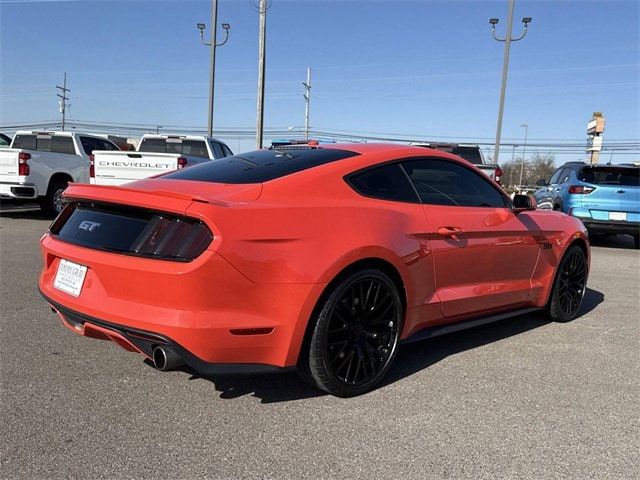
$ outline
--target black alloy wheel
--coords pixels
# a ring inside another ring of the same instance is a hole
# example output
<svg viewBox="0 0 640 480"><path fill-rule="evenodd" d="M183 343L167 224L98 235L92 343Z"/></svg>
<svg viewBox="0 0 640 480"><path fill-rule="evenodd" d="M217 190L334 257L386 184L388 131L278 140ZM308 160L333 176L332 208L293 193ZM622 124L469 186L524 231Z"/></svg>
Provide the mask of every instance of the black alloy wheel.
<svg viewBox="0 0 640 480"><path fill-rule="evenodd" d="M361 394L371 389L384 375L390 366L396 354L402 327L403 309L398 289L391 279L381 271L370 269L353 273L337 286L323 304L317 319L310 344L308 362L310 376L319 388L332 394L345 397Z"/></svg>
<svg viewBox="0 0 640 480"><path fill-rule="evenodd" d="M549 315L553 320L566 322L575 318L579 312L586 289L588 272L586 255L580 247L574 245L569 248L559 264L548 309Z"/></svg>

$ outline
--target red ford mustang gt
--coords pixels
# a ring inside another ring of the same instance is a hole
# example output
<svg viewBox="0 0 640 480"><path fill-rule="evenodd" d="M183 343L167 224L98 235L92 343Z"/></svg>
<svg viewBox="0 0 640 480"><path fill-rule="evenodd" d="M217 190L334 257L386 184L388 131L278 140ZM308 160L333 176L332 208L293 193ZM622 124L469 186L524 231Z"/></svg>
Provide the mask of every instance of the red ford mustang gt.
<svg viewBox="0 0 640 480"><path fill-rule="evenodd" d="M144 354L161 370L185 363L202 374L267 371L296 367L322 390L341 396L357 395L373 388L387 372L402 341L423 338L542 308L552 320L567 321L577 316L585 290L589 265L589 244L581 221L558 212L537 211L531 197L516 196L513 201L493 182L461 158L439 151L396 145L300 146L258 151L211 162L118 187L72 185L64 192L68 204L41 241L44 264L38 288L68 328L84 336L113 340L126 349Z"/></svg>

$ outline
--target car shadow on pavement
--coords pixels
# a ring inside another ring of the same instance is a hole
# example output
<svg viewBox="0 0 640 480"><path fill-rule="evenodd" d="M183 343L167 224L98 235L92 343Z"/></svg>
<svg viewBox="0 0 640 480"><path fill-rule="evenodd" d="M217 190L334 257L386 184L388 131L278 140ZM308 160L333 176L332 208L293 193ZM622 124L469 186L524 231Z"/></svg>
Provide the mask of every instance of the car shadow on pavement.
<svg viewBox="0 0 640 480"><path fill-rule="evenodd" d="M446 335L401 346L392 368L377 388L382 388L422 370L452 355L511 337L550 323L543 312L520 316ZM262 403L284 402L322 396L327 394L306 383L294 372L278 374L246 375L221 375L203 378L187 367L182 370L191 374L191 380L206 380L212 382L222 399L233 399L247 395L259 398ZM574 322L593 310L604 301L604 296L601 292L587 288L579 317Z"/></svg>
<svg viewBox="0 0 640 480"><path fill-rule="evenodd" d="M0 218L22 219L37 220L51 219L44 216L41 211L38 205L32 206L15 206L11 205L7 206L3 201L0 205Z"/></svg>
<svg viewBox="0 0 640 480"><path fill-rule="evenodd" d="M632 250L636 249L635 246L633 237L629 235L610 235L590 234L589 240L591 247L598 247L620 249L628 249Z"/></svg>

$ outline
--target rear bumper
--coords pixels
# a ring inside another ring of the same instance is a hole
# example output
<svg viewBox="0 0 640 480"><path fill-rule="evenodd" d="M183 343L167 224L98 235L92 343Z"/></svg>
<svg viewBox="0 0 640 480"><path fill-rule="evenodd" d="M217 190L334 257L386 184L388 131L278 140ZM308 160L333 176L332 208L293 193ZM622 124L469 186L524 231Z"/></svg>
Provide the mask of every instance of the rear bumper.
<svg viewBox="0 0 640 480"><path fill-rule="evenodd" d="M38 194L35 185L27 183L6 183L0 182L0 198L4 198L32 200L37 198Z"/></svg>
<svg viewBox="0 0 640 480"><path fill-rule="evenodd" d="M232 363L219 364L206 362L172 339L158 333L118 325L74 311L52 300L40 290L41 294L59 317L64 326L83 336L113 341L126 350L140 353L151 360L155 346L169 346L192 368L202 375L271 373L287 371L295 367L280 367L266 364Z"/></svg>
<svg viewBox="0 0 640 480"><path fill-rule="evenodd" d="M640 223L636 222L610 221L605 221L589 219L581 219L588 230L592 232L601 233L608 233L627 234L632 235L640 233Z"/></svg>
<svg viewBox="0 0 640 480"><path fill-rule="evenodd" d="M578 205L569 207L569 214L582 221L586 228L592 232L603 233L636 234L640 232L640 222L637 220L638 214L634 212L626 212L628 217L627 221L621 220L612 220L608 219L609 211L602 209L594 210L588 207Z"/></svg>
<svg viewBox="0 0 640 480"><path fill-rule="evenodd" d="M129 350L137 351L149 357L153 344L171 344L192 368L205 374L217 373L223 370L242 371L270 370L295 365L305 327L316 298L322 290L322 284L258 284L251 282L214 251L207 251L192 262L173 262L133 257L93 250L63 242L48 234L40 241L45 263L39 281L40 292L62 317L63 323L76 333L86 336L110 339ZM56 289L53 285L60 259L65 259L88 267L80 295L76 297ZM94 333L101 328L108 330Z"/></svg>

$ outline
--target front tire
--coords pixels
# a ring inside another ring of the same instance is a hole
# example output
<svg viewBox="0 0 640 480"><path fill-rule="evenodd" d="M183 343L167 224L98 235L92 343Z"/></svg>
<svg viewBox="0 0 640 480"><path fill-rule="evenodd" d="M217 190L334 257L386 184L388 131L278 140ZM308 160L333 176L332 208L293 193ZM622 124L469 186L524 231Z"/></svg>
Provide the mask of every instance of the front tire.
<svg viewBox="0 0 640 480"><path fill-rule="evenodd" d="M550 299L547 308L548 315L551 320L561 322L567 322L572 320L578 315L586 289L587 275L588 275L586 255L582 249L576 245L572 245L565 253L557 268L556 274Z"/></svg>
<svg viewBox="0 0 640 480"><path fill-rule="evenodd" d="M342 397L355 396L369 391L379 382L389 369L396 355L403 324L403 308L398 289L392 280L383 272L373 269L366 269L351 274L338 284L320 306L319 311L313 320L315 324L304 363L310 378L319 388L331 394Z"/></svg>
<svg viewBox="0 0 640 480"><path fill-rule="evenodd" d="M633 235L634 241L634 245L636 249L640 249L640 233L637 233Z"/></svg>

